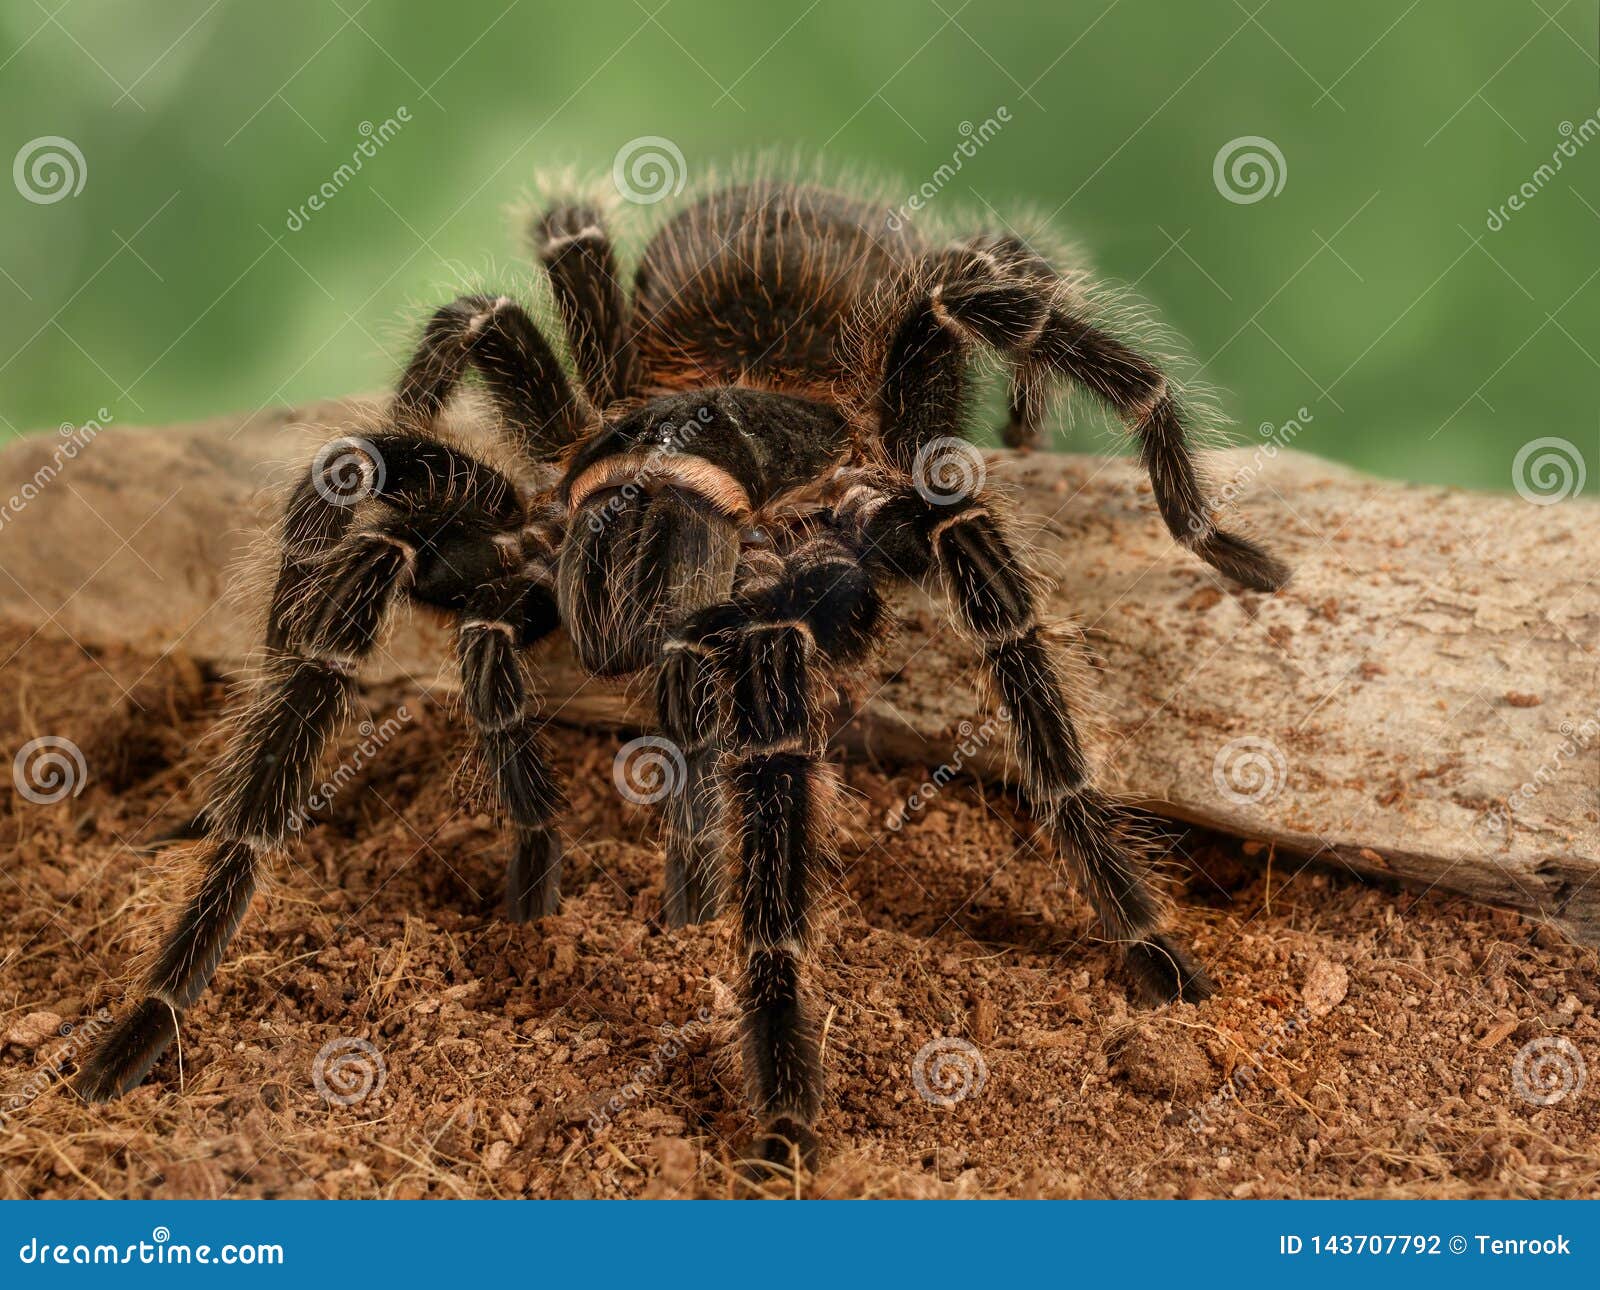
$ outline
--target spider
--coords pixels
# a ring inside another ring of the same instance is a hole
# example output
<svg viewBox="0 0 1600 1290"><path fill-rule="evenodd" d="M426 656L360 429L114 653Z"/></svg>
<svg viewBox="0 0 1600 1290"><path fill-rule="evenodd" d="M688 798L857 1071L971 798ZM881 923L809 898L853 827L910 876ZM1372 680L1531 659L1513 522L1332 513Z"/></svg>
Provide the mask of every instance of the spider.
<svg viewBox="0 0 1600 1290"><path fill-rule="evenodd" d="M802 979L820 896L830 880L832 777L821 696L840 669L865 667L892 624L885 596L909 581L943 594L955 623L980 648L989 690L1006 707L1022 795L1144 1001L1200 1000L1215 989L1205 970L1165 928L1170 908L1153 880L1154 851L1125 807L1095 785L1069 699L1065 658L1039 618L1039 592L1001 496L984 486L951 494L926 487L963 443L977 357L997 354L1009 367L1009 446L1035 445L1055 387L1076 382L1110 406L1135 432L1159 513L1176 540L1229 578L1266 592L1282 586L1289 570L1256 544L1216 526L1189 442L1188 417L1158 365L1092 321L1081 295L1018 236L985 232L938 244L858 194L759 177L706 192L677 208L644 247L629 297L600 202L560 200L531 223L531 242L548 275L571 357L565 364L525 308L506 296L465 295L431 315L379 432L323 450L286 502L261 675L238 713L204 812L201 879L145 974L141 994L93 1052L76 1084L89 1100L110 1099L144 1079L213 975L250 902L264 858L284 844L324 750L353 706L357 671L399 598L440 610L452 620L466 710L512 835L505 912L522 922L556 911L561 878L560 789L548 769L540 709L522 668L525 651L561 630L589 674L652 678L659 731L682 754L682 777L665 805L664 923L673 928L736 910L742 968L738 993L754 1167L814 1164L823 1087L817 1028ZM499 470L438 430L447 400L471 371L481 379L518 468Z"/></svg>

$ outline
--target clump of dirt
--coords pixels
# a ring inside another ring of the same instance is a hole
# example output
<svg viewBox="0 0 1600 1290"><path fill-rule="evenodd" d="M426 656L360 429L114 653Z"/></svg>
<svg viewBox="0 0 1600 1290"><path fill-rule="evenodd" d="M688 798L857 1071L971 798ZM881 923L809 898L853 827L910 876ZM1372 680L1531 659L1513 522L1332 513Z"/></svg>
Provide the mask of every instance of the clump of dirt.
<svg viewBox="0 0 1600 1290"><path fill-rule="evenodd" d="M490 817L460 797L466 733L447 698L401 687L370 692L368 732L352 732L337 790L258 899L216 981L146 1085L112 1106L84 1106L61 1087L182 889L192 845L148 856L139 846L195 809L225 686L193 659L83 650L62 639L0 632L7 682L0 710L0 753L43 735L74 741L88 782L56 803L0 796L0 1196L648 1196L745 1194L735 1163L747 1129L731 1035L736 964L728 921L671 933L653 923L662 888L654 809L625 802L611 783L616 737L557 729L556 759L571 788L564 908L535 927L497 919L506 842ZM1179 922L1222 985L1205 1004L1146 1011L1130 1006L1107 947L1086 936L1088 909L1058 884L1026 825L993 788L955 783L895 833L883 824L926 771L846 764L842 891L814 969L829 1078L821 1172L767 1190L809 1196L1580 1196L1600 1183L1600 1081L1579 1083L1600 1054L1596 957L1515 916L1318 871L1249 842L1190 835L1179 840L1189 886Z"/></svg>
<svg viewBox="0 0 1600 1290"><path fill-rule="evenodd" d="M1216 1088L1217 1072L1204 1048L1193 1038L1184 1034L1174 1034L1159 1024L1141 1024L1132 1028L1118 1053L1115 1074L1140 1093L1186 1105Z"/></svg>

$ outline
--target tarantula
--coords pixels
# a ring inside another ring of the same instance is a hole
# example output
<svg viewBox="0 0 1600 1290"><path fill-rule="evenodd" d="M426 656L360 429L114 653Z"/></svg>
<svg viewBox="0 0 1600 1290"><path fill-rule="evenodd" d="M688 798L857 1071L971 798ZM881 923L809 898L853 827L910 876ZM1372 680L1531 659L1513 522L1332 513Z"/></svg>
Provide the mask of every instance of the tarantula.
<svg viewBox="0 0 1600 1290"><path fill-rule="evenodd" d="M384 430L321 453L285 505L280 569L268 612L263 673L239 713L203 814L203 878L145 974L141 997L97 1046L76 1084L88 1099L109 1099L143 1080L214 973L249 904L264 857L283 844L324 749L353 705L357 670L401 596L452 617L467 714L512 833L506 914L524 922L557 909L563 854L554 823L563 799L546 763L540 711L523 674L523 651L564 628L581 665L597 677L652 674L660 732L681 750L685 776L666 804L664 922L679 927L735 906L740 930L742 1046L757 1165L815 1161L823 1077L802 975L820 890L828 880L833 778L824 758L822 687L836 670L866 663L889 625L885 594L911 580L942 590L958 626L979 645L992 694L1006 707L1022 793L1147 1002L1202 999L1214 988L1202 966L1163 929L1168 909L1152 879L1152 853L1126 808L1095 786L1071 708L1063 659L1039 619L1037 590L1000 498L986 488L953 497L922 487L929 456L966 433L974 360L986 348L1010 364L1009 445L1035 444L1053 385L1074 381L1100 397L1135 431L1159 513L1179 543L1237 582L1270 592L1289 571L1255 543L1216 527L1189 444L1186 415L1158 365L1100 327L1046 260L1016 236L987 232L936 245L861 197L771 179L713 190L675 213L646 245L628 296L599 205L563 200L534 220L530 237L552 285L577 381L524 308L506 296L464 296L433 314L398 385ZM499 471L435 429L448 399L471 370L479 376L523 471ZM335 475L342 462L361 471L356 505ZM527 487L540 464L559 467L558 483Z"/></svg>

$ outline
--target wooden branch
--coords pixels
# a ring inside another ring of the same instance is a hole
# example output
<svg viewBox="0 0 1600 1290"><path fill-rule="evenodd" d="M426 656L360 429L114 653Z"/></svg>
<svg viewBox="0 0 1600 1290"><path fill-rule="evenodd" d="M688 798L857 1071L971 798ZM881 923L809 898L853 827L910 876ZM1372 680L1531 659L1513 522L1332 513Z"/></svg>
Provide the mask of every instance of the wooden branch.
<svg viewBox="0 0 1600 1290"><path fill-rule="evenodd" d="M1010 490L1053 578L1052 611L1081 625L1094 668L1086 684L1101 721L1100 758L1112 785L1170 815L1371 873L1451 890L1549 919L1578 939L1600 943L1600 593L1591 571L1600 543L1600 506L1579 500L1541 507L1517 498L1380 482L1301 454L1266 446L1219 455L1213 472L1257 532L1297 568L1291 588L1272 598L1233 589L1173 544L1156 518L1146 482L1133 462L1079 456L991 454L988 478ZM253 614L223 591L239 561L270 523L273 492L330 435L377 423L376 401L351 400L158 431L106 428L68 461L58 436L25 438L0 453L0 618L65 631L85 643L117 641L237 663L251 645ZM843 738L921 766L958 762L981 773L1003 773L1003 738L963 740L962 723L982 729L972 655L925 600L904 603L905 628ZM591 724L645 723L620 689L585 679L560 649L540 657L543 686L562 721ZM437 629L416 620L398 630L373 673L454 684L446 643Z"/></svg>

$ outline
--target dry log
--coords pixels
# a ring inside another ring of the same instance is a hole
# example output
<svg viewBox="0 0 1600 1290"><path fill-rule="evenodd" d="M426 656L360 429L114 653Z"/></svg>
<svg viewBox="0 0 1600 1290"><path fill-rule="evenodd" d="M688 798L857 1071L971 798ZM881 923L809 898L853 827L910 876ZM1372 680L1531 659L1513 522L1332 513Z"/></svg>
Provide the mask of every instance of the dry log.
<svg viewBox="0 0 1600 1290"><path fill-rule="evenodd" d="M1590 569L1600 542L1600 506L1580 500L1537 506L1519 498L1383 482L1296 452L1264 447L1220 454L1213 469L1254 529L1297 568L1290 588L1270 598L1231 587L1170 542L1132 461L1065 455L990 455L989 479L1010 491L1055 583L1052 611L1081 625L1101 734L1099 752L1113 786L1162 812L1309 857L1522 910L1589 942L1600 942L1600 592ZM0 617L97 643L117 641L238 664L250 646L254 616L224 591L244 552L261 547L276 492L322 438L375 421L373 400L351 400L161 430L106 428L67 460L64 438L36 435L0 451ZM849 743L916 764L1004 773L1003 738L985 738L970 651L924 599L903 603L904 627L842 736ZM583 678L560 647L538 656L543 688L561 722L642 725L645 712L621 689ZM437 629L419 619L398 629L374 673L452 684L448 650Z"/></svg>

